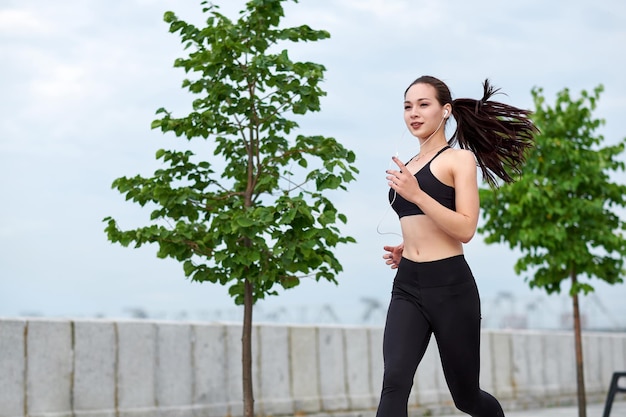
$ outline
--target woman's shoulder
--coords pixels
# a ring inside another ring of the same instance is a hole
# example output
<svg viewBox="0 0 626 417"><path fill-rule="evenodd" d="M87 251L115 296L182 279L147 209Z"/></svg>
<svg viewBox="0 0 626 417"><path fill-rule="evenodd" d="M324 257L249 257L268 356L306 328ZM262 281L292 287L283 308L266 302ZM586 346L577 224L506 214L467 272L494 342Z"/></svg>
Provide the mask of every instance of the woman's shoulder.
<svg viewBox="0 0 626 417"><path fill-rule="evenodd" d="M444 153L447 154L447 158L451 163L456 164L468 165L470 164L474 166L476 165L476 160L475 155L471 150L455 148L451 148Z"/></svg>
<svg viewBox="0 0 626 417"><path fill-rule="evenodd" d="M475 155L472 151L464 149L452 148L443 154L447 154L445 162L444 162L453 178L457 176L466 177L476 175L476 171L477 163Z"/></svg>

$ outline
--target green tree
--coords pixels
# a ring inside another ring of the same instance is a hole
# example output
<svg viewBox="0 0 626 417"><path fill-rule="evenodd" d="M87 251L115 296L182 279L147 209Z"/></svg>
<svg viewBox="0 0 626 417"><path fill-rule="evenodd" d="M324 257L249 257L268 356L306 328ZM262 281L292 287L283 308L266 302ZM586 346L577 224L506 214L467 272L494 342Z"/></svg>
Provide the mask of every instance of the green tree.
<svg viewBox="0 0 626 417"><path fill-rule="evenodd" d="M591 94L583 90L579 99L572 99L567 88L559 92L553 108L546 104L542 89L533 89L532 93L536 110L532 117L540 132L536 137L536 146L529 152L523 174L516 183L506 184L495 190L481 189L480 195L485 222L478 231L486 234L486 243L507 243L512 248L518 248L524 255L516 261L514 268L517 275L527 270L531 275L524 278L531 288L543 288L548 294L560 292L563 281L570 280L569 292L573 307L579 415L584 417L586 413L579 301L579 294L586 294L594 290L591 280L595 277L609 284L621 283L626 253L625 224L614 210L625 205L626 186L612 182L610 173L624 170L624 163L616 158L625 150L626 138L612 146L600 147L605 138L596 131L605 122L592 116L603 88L599 85Z"/></svg>
<svg viewBox="0 0 626 417"><path fill-rule="evenodd" d="M185 117L175 117L162 107L156 111L160 118L152 123L152 128L188 139L212 139L213 156L202 155L199 159L192 151L158 150L155 157L164 165L149 178L138 176L117 178L112 186L135 203L152 208L149 225L132 230L121 230L115 219L107 216L105 230L111 242L138 247L148 243L158 243L158 258L174 258L183 264L185 275L194 281L227 285L235 303L244 306L242 345L244 412L247 417L254 416L251 340L253 303L276 293L276 288L295 288L303 277L333 281L342 267L334 253L337 245L355 241L352 237L342 235L339 224L347 222L346 216L338 212L327 194L337 190L346 190L345 184L355 180L355 154L330 137L295 135L294 130L299 127L296 117L320 110L320 98L326 94L321 87L325 66L310 62L293 62L284 46L301 41L317 41L330 37L328 32L306 26L282 28L278 25L284 15L283 0L250 0L235 22L219 12L217 6L203 1L203 12L208 15L205 27L197 27L180 19L171 11L163 15L171 33L177 33L189 56L175 60L174 66L196 75L183 81L183 87L193 94L192 111Z"/></svg>

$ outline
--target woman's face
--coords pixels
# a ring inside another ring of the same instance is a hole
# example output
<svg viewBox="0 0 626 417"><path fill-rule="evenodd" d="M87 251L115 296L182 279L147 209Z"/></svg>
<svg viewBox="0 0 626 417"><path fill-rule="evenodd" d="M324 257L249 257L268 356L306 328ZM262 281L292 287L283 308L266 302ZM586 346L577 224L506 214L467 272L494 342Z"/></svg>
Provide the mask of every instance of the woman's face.
<svg viewBox="0 0 626 417"><path fill-rule="evenodd" d="M404 104L404 120L410 132L416 137L423 139L430 137L441 125L441 123L445 123L444 108L436 98L436 91L434 87L429 84L419 83L410 87L406 92Z"/></svg>

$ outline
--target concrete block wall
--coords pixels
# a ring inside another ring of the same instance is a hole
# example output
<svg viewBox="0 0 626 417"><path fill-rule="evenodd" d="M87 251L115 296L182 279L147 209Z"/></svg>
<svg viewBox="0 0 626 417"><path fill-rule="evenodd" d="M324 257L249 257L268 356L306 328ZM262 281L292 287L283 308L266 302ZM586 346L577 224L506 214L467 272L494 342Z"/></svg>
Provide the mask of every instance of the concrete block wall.
<svg viewBox="0 0 626 417"><path fill-rule="evenodd" d="M237 324L90 320L0 319L0 417L237 417L243 414L241 379L241 326ZM260 416L321 416L374 415L382 383L382 327L294 326L258 324L253 328L253 379L256 414ZM567 332L511 331L484 331L481 346L481 386L500 400L507 410L575 403L576 387L573 335ZM626 334L586 333L583 340L586 384L588 401L604 401L612 372L626 369ZM433 339L415 376L410 405L412 415L436 415L454 409L441 368L436 343Z"/></svg>

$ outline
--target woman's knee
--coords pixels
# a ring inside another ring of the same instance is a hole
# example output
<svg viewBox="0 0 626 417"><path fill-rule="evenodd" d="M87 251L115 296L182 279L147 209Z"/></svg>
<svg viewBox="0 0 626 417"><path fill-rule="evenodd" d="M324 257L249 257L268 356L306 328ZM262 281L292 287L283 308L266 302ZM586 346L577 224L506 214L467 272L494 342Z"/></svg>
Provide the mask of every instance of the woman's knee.
<svg viewBox="0 0 626 417"><path fill-rule="evenodd" d="M483 391L479 391L479 393L475 395L453 395L454 404L457 409L467 414L474 415L503 416L502 408L497 400L491 395Z"/></svg>
<svg viewBox="0 0 626 417"><path fill-rule="evenodd" d="M407 371L407 366L386 366L384 373L384 388L389 389L405 391L410 391L412 387L413 383L413 375Z"/></svg>
<svg viewBox="0 0 626 417"><path fill-rule="evenodd" d="M464 413L469 415L473 415L473 413L476 407L476 403L472 401L468 401L467 399L455 399L454 402L456 408L460 411Z"/></svg>

